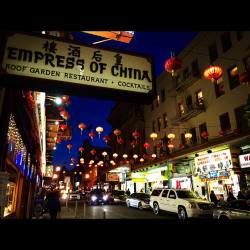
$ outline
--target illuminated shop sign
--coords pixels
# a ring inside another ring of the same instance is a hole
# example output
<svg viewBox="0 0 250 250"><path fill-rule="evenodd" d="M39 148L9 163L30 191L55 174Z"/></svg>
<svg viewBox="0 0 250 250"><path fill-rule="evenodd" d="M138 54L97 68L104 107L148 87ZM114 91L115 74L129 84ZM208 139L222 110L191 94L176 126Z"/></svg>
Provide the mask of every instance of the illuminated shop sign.
<svg viewBox="0 0 250 250"><path fill-rule="evenodd" d="M147 94L152 91L152 84L153 78L151 58L144 56L126 53L114 50L92 46L84 45L74 42L66 42L59 39L61 38L54 38L36 35L16 33L12 33L7 36L3 59L1 65L1 72L7 74L63 82L77 85L102 88Z"/></svg>
<svg viewBox="0 0 250 250"><path fill-rule="evenodd" d="M108 173L106 175L106 181L119 181L119 175L118 174Z"/></svg>
<svg viewBox="0 0 250 250"><path fill-rule="evenodd" d="M201 175L212 173L211 175L215 175L214 172L215 171L229 171L233 167L232 165L231 154L229 149L225 150L200 156L195 158L195 162L196 172Z"/></svg>
<svg viewBox="0 0 250 250"><path fill-rule="evenodd" d="M250 168L250 154L244 154L246 155L241 155L239 156L240 164L241 168Z"/></svg>

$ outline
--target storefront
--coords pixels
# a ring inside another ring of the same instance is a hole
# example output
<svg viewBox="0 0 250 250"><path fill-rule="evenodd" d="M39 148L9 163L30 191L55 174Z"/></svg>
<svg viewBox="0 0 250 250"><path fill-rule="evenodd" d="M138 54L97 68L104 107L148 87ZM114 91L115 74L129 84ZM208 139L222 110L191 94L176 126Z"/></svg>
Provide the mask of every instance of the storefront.
<svg viewBox="0 0 250 250"><path fill-rule="evenodd" d="M127 188L129 188L131 192L144 192L148 193L152 191L155 187L156 188L168 187L169 173L169 169L168 164L166 162L155 165L154 167L145 167L143 170L131 173L131 180L127 181L126 184Z"/></svg>
<svg viewBox="0 0 250 250"><path fill-rule="evenodd" d="M247 189L250 189L250 153L246 153L248 154L239 155L239 159L240 165L241 170L244 175Z"/></svg>
<svg viewBox="0 0 250 250"><path fill-rule="evenodd" d="M193 180L194 191L201 196L209 197L210 192L213 190L218 199L222 194L224 197L224 199L227 199L228 192L232 192L236 198L240 189L239 184L238 176L234 173L233 168L232 159L230 149L223 150L211 153L205 154L195 157L195 168Z"/></svg>

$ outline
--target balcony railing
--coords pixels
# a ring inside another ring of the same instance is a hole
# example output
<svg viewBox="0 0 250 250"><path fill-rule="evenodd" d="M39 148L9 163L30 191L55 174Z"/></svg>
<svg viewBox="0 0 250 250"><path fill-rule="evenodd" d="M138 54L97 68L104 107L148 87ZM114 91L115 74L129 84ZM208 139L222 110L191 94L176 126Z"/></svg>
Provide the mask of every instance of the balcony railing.
<svg viewBox="0 0 250 250"><path fill-rule="evenodd" d="M194 74L190 73L187 78L180 80L177 83L176 87L176 91L180 91L180 92L185 90L185 89L189 87L193 84L200 79L201 79L200 74Z"/></svg>
<svg viewBox="0 0 250 250"><path fill-rule="evenodd" d="M197 103L187 106L186 112L183 114L179 115L172 120L172 124L184 122L192 118L205 111L205 107L204 102L199 102L201 103Z"/></svg>

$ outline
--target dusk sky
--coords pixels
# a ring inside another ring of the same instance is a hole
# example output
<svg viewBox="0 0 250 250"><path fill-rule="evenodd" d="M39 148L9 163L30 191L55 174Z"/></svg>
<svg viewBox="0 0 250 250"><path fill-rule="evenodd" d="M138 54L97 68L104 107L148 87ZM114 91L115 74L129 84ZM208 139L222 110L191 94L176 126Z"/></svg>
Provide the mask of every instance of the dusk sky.
<svg viewBox="0 0 250 250"><path fill-rule="evenodd" d="M66 109L70 112L71 117L67 123L73 127L72 136L72 140L69 142L64 141L60 144L58 144L53 157L53 165L60 165L66 163L68 167L69 165L71 157L77 158L78 149L82 145L84 140L89 138L87 131L83 131L82 137L78 125L81 121L87 125L93 125L93 131L98 126L104 127L104 131L99 139L97 134L93 141L93 146L105 147L106 145L101 136L107 135L111 132L112 128L110 124L108 124L106 120L115 104L115 100L102 100L71 96L71 104ZM164 71L164 63L170 56L171 50L176 55L196 36L197 32L150 32L136 31L132 40L129 44L122 43L117 41L109 41L98 44L98 46L108 47L125 51L137 52L143 54L151 56L154 62L154 67L156 78ZM76 41L87 43L92 43L96 41L104 40L106 38L103 38L78 32L74 32L73 34ZM69 155L67 146L70 142L73 146Z"/></svg>

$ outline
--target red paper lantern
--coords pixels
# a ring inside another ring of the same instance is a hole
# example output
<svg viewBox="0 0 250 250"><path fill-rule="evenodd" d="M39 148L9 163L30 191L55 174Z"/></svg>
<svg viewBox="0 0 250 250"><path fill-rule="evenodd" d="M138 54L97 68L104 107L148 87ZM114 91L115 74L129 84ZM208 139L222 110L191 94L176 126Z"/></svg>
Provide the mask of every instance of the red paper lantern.
<svg viewBox="0 0 250 250"><path fill-rule="evenodd" d="M80 147L79 150L81 153L84 151L84 147Z"/></svg>
<svg viewBox="0 0 250 250"><path fill-rule="evenodd" d="M93 155L97 154L96 153L96 150L94 149L93 149L89 152Z"/></svg>
<svg viewBox="0 0 250 250"><path fill-rule="evenodd" d="M201 137L206 138L209 136L208 132L207 131L203 131L201 134Z"/></svg>
<svg viewBox="0 0 250 250"><path fill-rule="evenodd" d="M247 86L250 82L250 73L247 71L244 72L239 75L239 80L242 85L246 85L247 83Z"/></svg>
<svg viewBox="0 0 250 250"><path fill-rule="evenodd" d="M114 132L115 135L118 136L122 133L121 132L119 129L115 129Z"/></svg>
<svg viewBox="0 0 250 250"><path fill-rule="evenodd" d="M61 141L61 138L57 138L56 141L56 143L59 143L57 144L61 143L62 139Z"/></svg>
<svg viewBox="0 0 250 250"><path fill-rule="evenodd" d="M219 133L220 136L224 136L225 135L225 131L221 130Z"/></svg>
<svg viewBox="0 0 250 250"><path fill-rule="evenodd" d="M144 142L144 148L149 149L150 148L150 144L146 142L145 144Z"/></svg>
<svg viewBox="0 0 250 250"><path fill-rule="evenodd" d="M84 130L87 126L83 123L80 123L78 126L81 131L81 136L82 134L83 128Z"/></svg>
<svg viewBox="0 0 250 250"><path fill-rule="evenodd" d="M105 141L106 145L110 139L110 137L108 136L104 136L103 139Z"/></svg>
<svg viewBox="0 0 250 250"><path fill-rule="evenodd" d="M89 134L89 136L93 142L93 139L95 135L95 134L92 130Z"/></svg>
<svg viewBox="0 0 250 250"><path fill-rule="evenodd" d="M223 72L222 68L218 66L214 66L210 65L209 67L205 69L204 74L205 79L212 80L212 82L217 83L217 80L221 77Z"/></svg>
<svg viewBox="0 0 250 250"><path fill-rule="evenodd" d="M123 144L124 140L121 136L120 138L117 139L118 144Z"/></svg>
<svg viewBox="0 0 250 250"><path fill-rule="evenodd" d="M130 143L133 148L136 146L137 142L134 140Z"/></svg>
<svg viewBox="0 0 250 250"><path fill-rule="evenodd" d="M181 68L182 64L182 61L179 59L173 56L171 56L165 63L165 71L166 71L172 74L173 77L176 73L176 71L177 71Z"/></svg>
<svg viewBox="0 0 250 250"><path fill-rule="evenodd" d="M134 131L132 134L133 137L137 140L139 138L140 134L138 131Z"/></svg>
<svg viewBox="0 0 250 250"><path fill-rule="evenodd" d="M64 131L67 127L67 125L66 124L62 124L59 126L60 130Z"/></svg>
<svg viewBox="0 0 250 250"><path fill-rule="evenodd" d="M72 144L68 144L67 147L69 151L69 154L72 147Z"/></svg>

